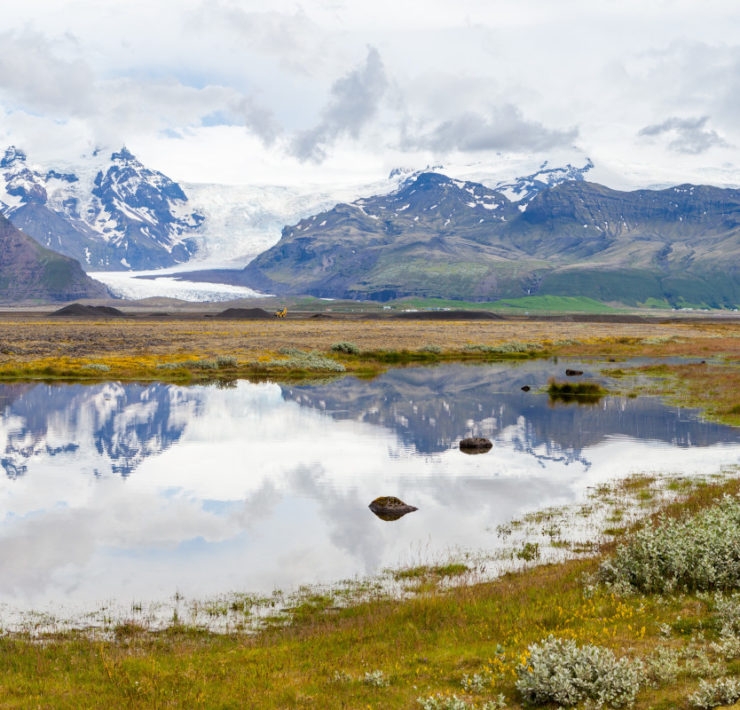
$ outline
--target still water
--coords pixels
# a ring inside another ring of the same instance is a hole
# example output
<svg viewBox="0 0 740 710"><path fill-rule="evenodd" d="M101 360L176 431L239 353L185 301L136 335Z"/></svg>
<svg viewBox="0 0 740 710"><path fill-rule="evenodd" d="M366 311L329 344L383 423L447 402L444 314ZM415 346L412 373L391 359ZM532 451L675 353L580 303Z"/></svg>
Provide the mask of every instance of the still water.
<svg viewBox="0 0 740 710"><path fill-rule="evenodd" d="M552 375L563 375L563 364L532 361L521 365L450 366L393 370L370 382L349 377L316 386L242 382L230 387L119 384L73 385L0 385L0 603L16 608L95 604L112 598L123 603L169 597L176 592L194 597L236 590L261 592L372 574L386 567L430 560L456 550L489 550L499 544L495 526L530 510L577 501L589 485L637 472L710 473L725 465L740 464L740 431L700 421L696 415L649 398L608 397L593 406L551 405L546 395L520 391L523 384L538 389ZM368 502L381 495L396 495L419 510L394 522L381 521L368 510ZM487 454L469 457L456 449L459 438L471 435L488 436L495 444Z"/></svg>

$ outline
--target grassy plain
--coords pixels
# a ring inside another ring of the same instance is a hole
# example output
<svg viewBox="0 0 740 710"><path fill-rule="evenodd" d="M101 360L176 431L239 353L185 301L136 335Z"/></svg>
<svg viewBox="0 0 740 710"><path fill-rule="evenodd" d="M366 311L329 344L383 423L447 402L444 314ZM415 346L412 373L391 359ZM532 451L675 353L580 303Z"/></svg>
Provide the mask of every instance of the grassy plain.
<svg viewBox="0 0 740 710"><path fill-rule="evenodd" d="M354 318L232 321L207 318L143 318L92 320L57 319L32 316L20 319L7 315L0 319L0 380L94 380L104 378L141 381L160 380L179 382L242 377L302 378L346 372L369 377L393 365L550 356L612 360L659 358L661 363L630 364L616 371L622 391L665 395L685 406L699 406L713 419L740 425L740 322L575 322L564 320L439 321ZM334 352L331 346L341 342L352 342L360 353ZM320 358L290 357L294 352L315 353Z"/></svg>
<svg viewBox="0 0 740 710"><path fill-rule="evenodd" d="M293 615L291 625L271 624L258 633L218 634L176 624L164 632L151 632L132 623L122 623L111 637L59 632L42 638L10 635L0 638L0 707L37 708L421 708L418 698L456 696L465 705L437 707L479 708L502 693L509 708L522 708L514 683L518 668L526 661L528 645L551 635L610 647L616 654L651 662L659 653L677 653L682 660L670 681L655 679L638 694L636 708L684 708L702 678L740 675L740 659L719 657L711 649L720 632L713 600L697 593L619 596L604 588L590 589L585 581L630 529L615 516L606 540L589 558L536 566L481 584L473 574L460 576L462 584L450 588L443 582L461 569L433 568L402 571L398 578L408 584L408 599L371 598L341 609L320 595L309 597ZM273 364L290 358L290 350L313 351L353 372L371 375L395 362L549 356L613 360L620 391L659 394L686 405L698 406L716 419L740 425L740 325L729 323L583 323L548 321L401 321L387 320L219 321L204 319L80 321L0 318L0 379L154 379L251 376L290 377L312 372ZM679 502L662 507L668 516L695 512L714 504L721 494L740 494L740 481L732 479L678 485ZM156 367L163 364L218 359L230 363L217 370ZM653 499L652 480L629 482L638 500ZM355 343L360 353L332 351L337 342ZM643 357L662 359L659 363L621 362Z"/></svg>

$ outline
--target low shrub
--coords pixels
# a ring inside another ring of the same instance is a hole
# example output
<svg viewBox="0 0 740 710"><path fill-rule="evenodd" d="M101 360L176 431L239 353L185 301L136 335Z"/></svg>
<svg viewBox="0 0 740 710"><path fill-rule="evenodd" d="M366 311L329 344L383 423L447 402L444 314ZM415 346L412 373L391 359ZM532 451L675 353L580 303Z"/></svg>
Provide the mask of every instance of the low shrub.
<svg viewBox="0 0 740 710"><path fill-rule="evenodd" d="M212 370L219 369L219 365L217 359L203 359L192 362L190 366L196 369L207 370Z"/></svg>
<svg viewBox="0 0 740 710"><path fill-rule="evenodd" d="M100 363L91 363L82 366L82 369L97 372L105 373L110 371L110 366Z"/></svg>
<svg viewBox="0 0 740 710"><path fill-rule="evenodd" d="M216 359L217 366L220 368L232 367L236 367L238 363L237 358L232 356L218 356Z"/></svg>
<svg viewBox="0 0 740 710"><path fill-rule="evenodd" d="M356 344L349 342L343 341L332 344L330 349L333 352L356 355L360 353L360 349Z"/></svg>
<svg viewBox="0 0 740 710"><path fill-rule="evenodd" d="M677 649L662 646L657 648L651 656L646 660L647 674L651 681L656 687L662 685L675 682L681 670L681 655Z"/></svg>
<svg viewBox="0 0 740 710"><path fill-rule="evenodd" d="M506 700L504 696L500 694L494 700L485 702L482 706L473 705L460 698L455 695L450 696L441 694L437 694L423 698L418 698L417 701L423 710L476 710L479 706L481 710L506 710Z"/></svg>
<svg viewBox="0 0 740 710"><path fill-rule="evenodd" d="M269 366L283 367L288 369L307 370L325 371L330 372L346 372L345 366L341 363L322 355L316 351L308 352L297 350L287 358L271 362Z"/></svg>
<svg viewBox="0 0 740 710"><path fill-rule="evenodd" d="M537 343L525 342L507 342L494 346L478 344L473 344L465 346L464 350L471 352L479 352L495 354L524 354L542 350L543 346Z"/></svg>
<svg viewBox="0 0 740 710"><path fill-rule="evenodd" d="M185 367L187 363L179 362L169 362L165 363L160 363L156 365L156 369L165 370L172 370L179 369Z"/></svg>
<svg viewBox="0 0 740 710"><path fill-rule="evenodd" d="M551 636L546 639L529 647L529 655L525 663L519 668L516 686L525 702L538 705L552 703L564 706L572 706L587 700L594 701L600 706L619 708L632 704L640 688L644 673L641 663L623 658L618 660L610 649L590 644L579 647L573 640L559 639Z"/></svg>
<svg viewBox="0 0 740 710"><path fill-rule="evenodd" d="M428 344L419 348L419 352L434 354L442 354L442 349L440 346L432 344Z"/></svg>
<svg viewBox="0 0 740 710"><path fill-rule="evenodd" d="M657 526L646 526L637 531L629 541L619 546L613 556L601 563L598 574L601 581L621 591L639 591L645 593L662 593L676 590L685 591L731 590L740 586L740 497L725 496L719 503L693 516L677 520L661 519Z"/></svg>
<svg viewBox="0 0 740 710"><path fill-rule="evenodd" d="M383 671L379 670L368 672L366 672L363 678L362 683L375 687L388 687L389 682Z"/></svg>
<svg viewBox="0 0 740 710"><path fill-rule="evenodd" d="M707 710L724 705L731 705L740 699L740 679L732 678L721 678L711 682L701 680L699 688L690 698L691 705L694 707Z"/></svg>

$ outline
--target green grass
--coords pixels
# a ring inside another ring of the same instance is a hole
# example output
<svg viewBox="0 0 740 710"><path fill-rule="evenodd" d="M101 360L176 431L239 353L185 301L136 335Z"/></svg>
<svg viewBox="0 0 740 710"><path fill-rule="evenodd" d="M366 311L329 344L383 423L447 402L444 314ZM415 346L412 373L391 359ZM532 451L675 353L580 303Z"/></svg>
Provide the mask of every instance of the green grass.
<svg viewBox="0 0 740 710"><path fill-rule="evenodd" d="M596 313L617 313L621 310L591 298L579 297L543 295L506 299L496 301L480 302L447 299L425 298L413 298L394 300L393 305L397 308L443 308L467 310L479 310L528 312L554 312L558 313L573 312Z"/></svg>

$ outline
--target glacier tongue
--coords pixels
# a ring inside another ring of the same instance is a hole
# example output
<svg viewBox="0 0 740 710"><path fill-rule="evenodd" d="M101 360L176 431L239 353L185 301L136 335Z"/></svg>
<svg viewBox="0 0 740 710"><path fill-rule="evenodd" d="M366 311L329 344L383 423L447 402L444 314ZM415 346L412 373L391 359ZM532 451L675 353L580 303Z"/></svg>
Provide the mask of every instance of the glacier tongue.
<svg viewBox="0 0 740 710"><path fill-rule="evenodd" d="M182 274L182 267L147 271L109 271L88 273L91 277L104 283L116 297L134 300L152 297L169 297L194 302L212 302L227 301L240 298L253 298L266 297L271 294L262 294L247 287L186 281L186 274ZM171 276L175 272L181 275L176 278ZM138 278L142 276L152 276L156 278Z"/></svg>

